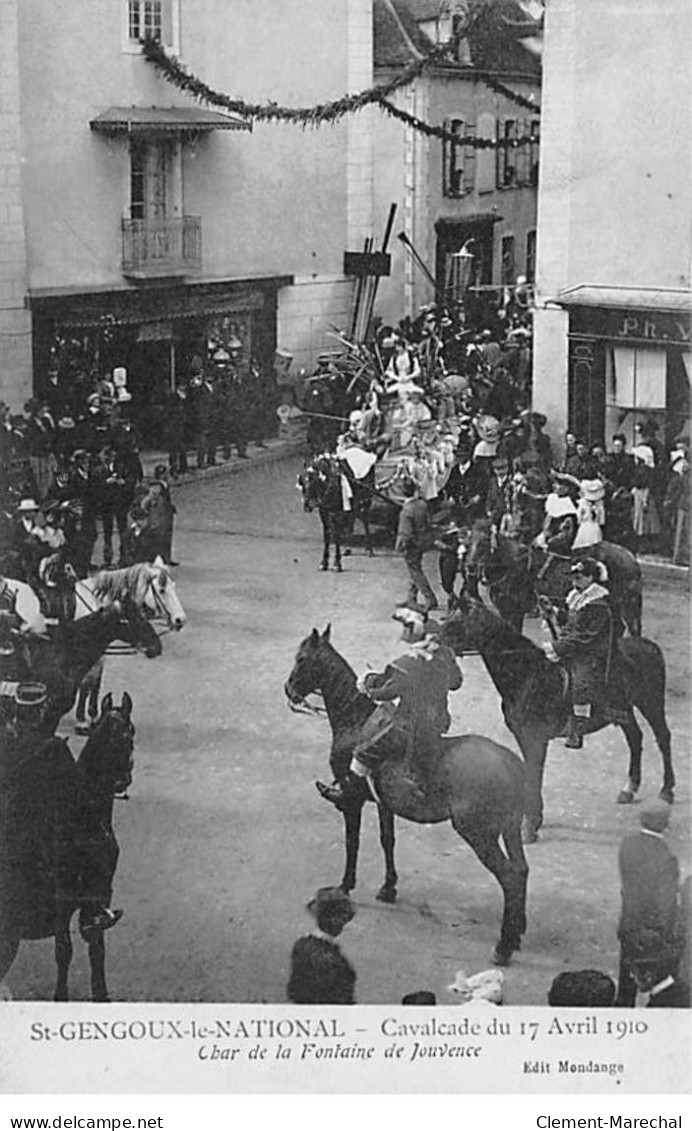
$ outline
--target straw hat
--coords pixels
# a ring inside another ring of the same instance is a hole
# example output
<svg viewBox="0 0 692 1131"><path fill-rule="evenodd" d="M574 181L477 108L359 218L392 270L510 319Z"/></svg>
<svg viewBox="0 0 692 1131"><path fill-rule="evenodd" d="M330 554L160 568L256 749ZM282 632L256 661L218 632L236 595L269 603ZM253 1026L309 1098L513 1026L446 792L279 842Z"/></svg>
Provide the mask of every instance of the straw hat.
<svg viewBox="0 0 692 1131"><path fill-rule="evenodd" d="M18 513L26 513L37 512L39 509L38 505L31 497L22 499L17 508Z"/></svg>
<svg viewBox="0 0 692 1131"><path fill-rule="evenodd" d="M583 498L588 501L595 502L603 500L605 493L605 488L603 482L598 478L590 480L582 480L580 484L580 491Z"/></svg>

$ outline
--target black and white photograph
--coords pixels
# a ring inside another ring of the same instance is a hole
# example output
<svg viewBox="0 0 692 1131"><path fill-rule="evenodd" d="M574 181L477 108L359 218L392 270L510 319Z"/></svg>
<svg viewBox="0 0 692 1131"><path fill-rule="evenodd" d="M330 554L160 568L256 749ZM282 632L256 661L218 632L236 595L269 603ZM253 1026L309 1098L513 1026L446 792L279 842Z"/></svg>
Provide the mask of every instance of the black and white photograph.
<svg viewBox="0 0 692 1131"><path fill-rule="evenodd" d="M497 1091L686 1092L690 1034L690 994L690 680L691 0L82 0L0 0L0 1048L0 1090L31 1092L40 1054L51 1090L70 1090L55 1065L87 1054L74 1040L103 1040L88 1056L162 1059L155 1026L174 1025L154 1091L224 1090L265 1090L387 1090L387 1071L402 1073L397 1090ZM88 1090L146 1089L94 1060Z"/></svg>

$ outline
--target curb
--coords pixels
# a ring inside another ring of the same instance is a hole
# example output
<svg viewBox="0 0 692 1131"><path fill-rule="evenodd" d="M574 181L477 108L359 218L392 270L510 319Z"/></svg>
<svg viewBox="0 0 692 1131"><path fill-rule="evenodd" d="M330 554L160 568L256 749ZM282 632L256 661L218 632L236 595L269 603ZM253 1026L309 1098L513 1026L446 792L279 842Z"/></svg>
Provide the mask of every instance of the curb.
<svg viewBox="0 0 692 1131"><path fill-rule="evenodd" d="M171 486L174 490L182 486L250 471L258 467L265 466L301 454L304 449L304 441L291 441L281 440L273 444L266 450L254 451L247 460L233 456L227 461L199 470L187 472L171 481ZM142 458L145 474L149 474L155 464L168 461L164 454L143 453Z"/></svg>
<svg viewBox="0 0 692 1131"><path fill-rule="evenodd" d="M648 580L672 583L689 588L690 578L689 566L675 564L671 562L643 557L639 559L643 577Z"/></svg>

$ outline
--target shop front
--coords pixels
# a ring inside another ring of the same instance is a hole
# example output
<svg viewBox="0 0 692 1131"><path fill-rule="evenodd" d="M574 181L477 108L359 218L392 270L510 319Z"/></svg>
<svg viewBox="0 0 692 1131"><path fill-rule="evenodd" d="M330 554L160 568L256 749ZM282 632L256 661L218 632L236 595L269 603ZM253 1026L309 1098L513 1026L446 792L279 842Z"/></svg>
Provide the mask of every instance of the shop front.
<svg viewBox="0 0 692 1131"><path fill-rule="evenodd" d="M125 368L130 408L145 445L157 448L163 439L164 405L169 392L189 380L194 356L206 363L214 350L234 339L242 343L242 356L257 376L259 401L266 401L267 425L273 424L273 366L276 343L277 296L279 288L291 282L291 277L273 277L216 283L159 286L101 293L31 295L34 389L39 396L52 380L68 402L75 399L75 389L90 387L94 379L112 375L115 368Z"/></svg>
<svg viewBox="0 0 692 1131"><path fill-rule="evenodd" d="M601 288L582 286L561 294L558 302L568 310L568 429L590 443L605 442L609 447L613 433L624 433L630 444L634 441L634 425L641 424L655 425L659 437L669 449L678 437L690 437L691 296L689 291Z"/></svg>

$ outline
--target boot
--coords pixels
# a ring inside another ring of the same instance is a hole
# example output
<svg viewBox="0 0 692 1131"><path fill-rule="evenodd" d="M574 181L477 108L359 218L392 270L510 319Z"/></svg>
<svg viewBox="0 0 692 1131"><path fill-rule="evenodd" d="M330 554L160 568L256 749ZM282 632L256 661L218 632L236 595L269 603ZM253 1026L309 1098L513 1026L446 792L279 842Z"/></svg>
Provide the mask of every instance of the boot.
<svg viewBox="0 0 692 1131"><path fill-rule="evenodd" d="M89 941L97 933L113 927L118 923L124 914L123 910L118 909L112 910L107 907L102 907L98 911L88 912L84 911L80 919L80 932L85 941Z"/></svg>
<svg viewBox="0 0 692 1131"><path fill-rule="evenodd" d="M354 804L362 800L362 784L363 780L356 775L350 773L340 781L336 781L329 785L319 781L315 783L318 793L338 809L343 812Z"/></svg>
<svg viewBox="0 0 692 1131"><path fill-rule="evenodd" d="M572 713L569 720L568 727L568 732L566 740L564 744L567 749L583 749L582 720Z"/></svg>

